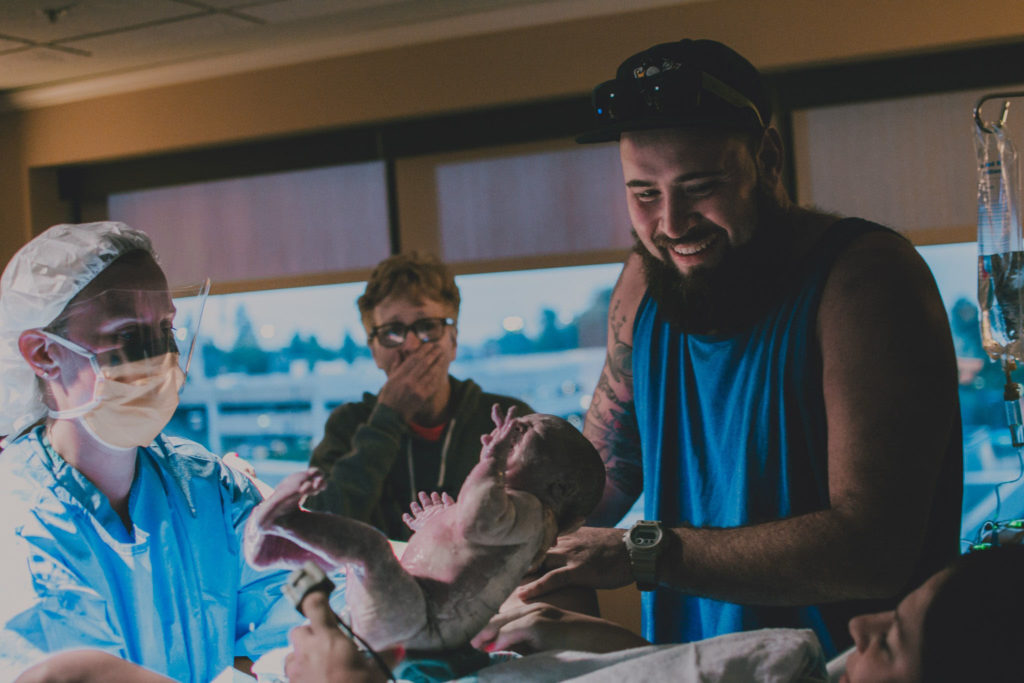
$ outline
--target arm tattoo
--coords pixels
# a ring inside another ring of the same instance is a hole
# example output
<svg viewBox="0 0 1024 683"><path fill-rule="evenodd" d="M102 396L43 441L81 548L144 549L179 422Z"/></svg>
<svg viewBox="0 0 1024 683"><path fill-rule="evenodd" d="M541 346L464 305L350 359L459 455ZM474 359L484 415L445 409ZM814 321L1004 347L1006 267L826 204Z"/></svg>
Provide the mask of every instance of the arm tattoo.
<svg viewBox="0 0 1024 683"><path fill-rule="evenodd" d="M609 348L601 375L588 410L583 433L595 446L604 460L608 480L619 491L635 497L641 492L643 483L641 450L638 426L633 399L632 345L622 340L629 321L622 311L621 298L613 296L608 316L609 334Z"/></svg>
<svg viewBox="0 0 1024 683"><path fill-rule="evenodd" d="M611 339L609 344L610 348L606 360L606 367L615 382L632 386L632 345L622 342L622 333L625 323L625 317L620 312L621 301L617 298L613 300L609 314L609 323Z"/></svg>
<svg viewBox="0 0 1024 683"><path fill-rule="evenodd" d="M633 382L632 371L632 347L616 340L613 347L609 352L606 358L606 365L613 381L620 384L627 384L631 387Z"/></svg>
<svg viewBox="0 0 1024 683"><path fill-rule="evenodd" d="M635 497L643 492L643 470L640 463L625 461L618 458L606 463L606 476L613 484L615 488L627 495Z"/></svg>
<svg viewBox="0 0 1024 683"><path fill-rule="evenodd" d="M589 408L584 433L596 445L606 464L606 468L613 469L617 461L638 463L640 459L639 433L633 400L624 400L617 395L609 379L610 371L602 373L591 404Z"/></svg>

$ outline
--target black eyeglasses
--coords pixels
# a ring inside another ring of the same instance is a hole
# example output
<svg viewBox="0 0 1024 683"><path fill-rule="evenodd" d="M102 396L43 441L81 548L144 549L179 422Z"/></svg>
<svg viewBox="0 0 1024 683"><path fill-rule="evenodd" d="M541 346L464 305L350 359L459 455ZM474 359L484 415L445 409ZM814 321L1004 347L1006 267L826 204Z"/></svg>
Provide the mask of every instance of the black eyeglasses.
<svg viewBox="0 0 1024 683"><path fill-rule="evenodd" d="M437 342L441 337L446 327L455 325L455 320L450 318L421 318L408 325L399 322L389 323L372 328L369 336L371 340L376 339L381 346L388 348L394 348L402 346L410 330L423 343Z"/></svg>
<svg viewBox="0 0 1024 683"><path fill-rule="evenodd" d="M764 123L757 108L751 100L727 84L705 72L683 67L638 78L628 79L619 78L602 83L593 90L593 104L598 122L602 124L640 119L648 117L667 117L692 115L709 106L702 99L703 94L712 94L720 102L737 109L749 111L759 127L764 129Z"/></svg>

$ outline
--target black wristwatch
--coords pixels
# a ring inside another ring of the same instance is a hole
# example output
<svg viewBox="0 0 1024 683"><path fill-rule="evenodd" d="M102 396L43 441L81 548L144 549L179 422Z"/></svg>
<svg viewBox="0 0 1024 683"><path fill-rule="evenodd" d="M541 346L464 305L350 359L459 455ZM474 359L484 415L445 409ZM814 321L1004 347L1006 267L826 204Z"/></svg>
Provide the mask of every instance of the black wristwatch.
<svg viewBox="0 0 1024 683"><path fill-rule="evenodd" d="M626 546L633 576L636 581L638 589L642 591L651 591L657 587L657 559L661 551L664 534L660 521L654 521L642 520L635 523L623 536L623 540Z"/></svg>

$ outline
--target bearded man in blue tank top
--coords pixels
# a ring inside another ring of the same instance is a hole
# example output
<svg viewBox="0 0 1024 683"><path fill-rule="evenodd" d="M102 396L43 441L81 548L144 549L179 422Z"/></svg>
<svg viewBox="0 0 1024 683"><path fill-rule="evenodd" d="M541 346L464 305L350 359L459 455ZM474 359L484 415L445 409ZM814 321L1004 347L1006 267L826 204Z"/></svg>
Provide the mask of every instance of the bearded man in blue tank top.
<svg viewBox="0 0 1024 683"><path fill-rule="evenodd" d="M611 589L637 580L643 594L644 635L653 642L689 641L762 626L814 628L828 655L852 644L845 627L851 615L887 608L957 554L962 494L961 436L955 356L944 308L929 269L906 239L880 225L796 208L782 186L783 142L771 119L770 99L757 69L730 48L710 40L684 40L653 47L625 60L614 78L593 91L598 127L579 142L618 141L636 247L624 266L610 303L607 357L584 430L603 456L608 475L604 499L583 530L562 539L546 560L547 573L521 590L526 599L572 583ZM612 528L643 492L646 518L626 533Z"/></svg>

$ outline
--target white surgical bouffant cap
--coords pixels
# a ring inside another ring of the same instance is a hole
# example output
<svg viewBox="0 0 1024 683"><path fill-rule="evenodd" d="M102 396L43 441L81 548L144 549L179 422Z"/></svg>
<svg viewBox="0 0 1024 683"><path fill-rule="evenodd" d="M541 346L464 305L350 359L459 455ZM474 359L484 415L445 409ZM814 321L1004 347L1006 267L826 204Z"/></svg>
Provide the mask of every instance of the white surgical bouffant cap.
<svg viewBox="0 0 1024 683"><path fill-rule="evenodd" d="M122 223L109 221L81 224L62 224L51 227L27 243L13 256L0 277L0 435L12 435L20 432L47 413L36 375L21 354L18 345L20 334L26 330L45 327L56 319L73 297L118 257L131 251L144 250L156 258L150 239L145 234Z"/></svg>

